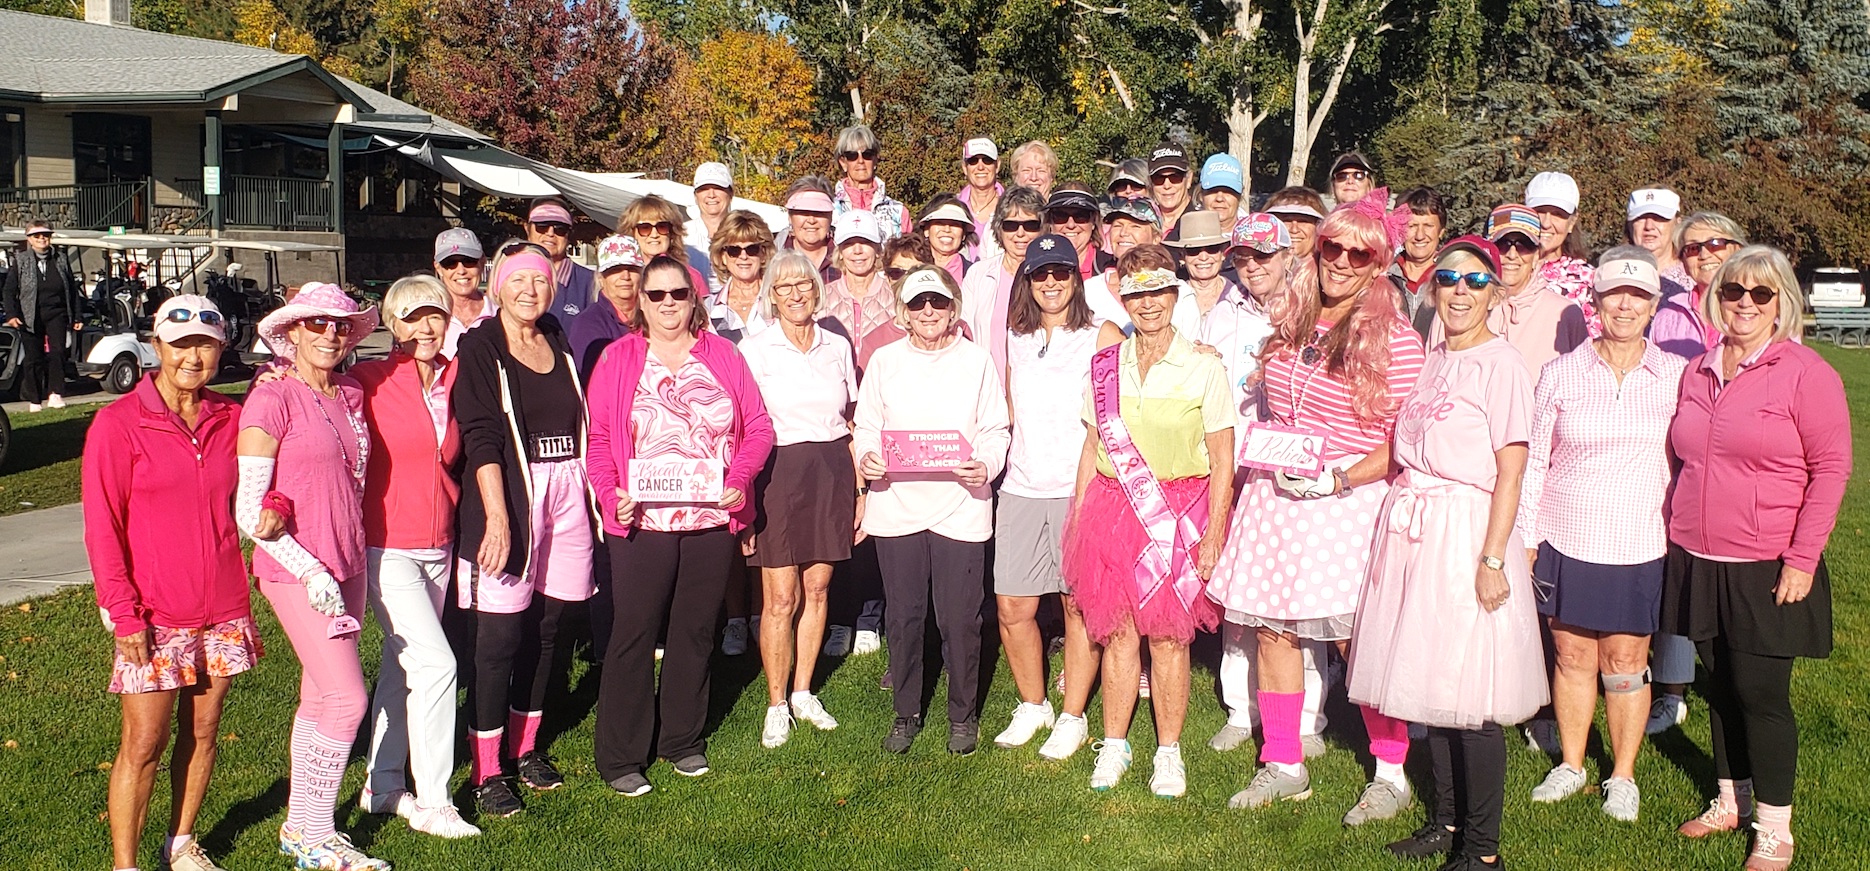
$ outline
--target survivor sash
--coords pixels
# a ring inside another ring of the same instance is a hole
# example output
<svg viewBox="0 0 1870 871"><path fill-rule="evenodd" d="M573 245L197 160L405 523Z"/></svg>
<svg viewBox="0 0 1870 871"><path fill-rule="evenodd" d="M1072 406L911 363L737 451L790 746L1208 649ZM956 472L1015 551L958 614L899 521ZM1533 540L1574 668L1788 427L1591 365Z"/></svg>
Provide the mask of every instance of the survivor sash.
<svg viewBox="0 0 1870 871"><path fill-rule="evenodd" d="M1151 542L1138 556L1133 573L1138 593L1138 612L1167 586L1172 586L1185 611L1204 591L1190 554L1202 535L1188 516L1175 514L1164 491L1131 438L1121 416L1119 363L1122 344L1106 347L1094 356L1091 369L1096 430L1115 470L1118 483Z"/></svg>

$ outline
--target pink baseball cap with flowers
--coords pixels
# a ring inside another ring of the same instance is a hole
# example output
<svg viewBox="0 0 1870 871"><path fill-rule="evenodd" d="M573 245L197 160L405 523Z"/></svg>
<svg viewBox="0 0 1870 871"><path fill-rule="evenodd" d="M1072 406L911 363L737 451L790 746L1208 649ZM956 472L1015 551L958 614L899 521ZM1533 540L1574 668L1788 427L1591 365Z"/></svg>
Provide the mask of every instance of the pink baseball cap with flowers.
<svg viewBox="0 0 1870 871"><path fill-rule="evenodd" d="M1272 214L1261 212L1251 214L1241 218L1236 222L1231 235L1231 248L1246 248L1264 253L1269 253L1290 248L1292 244L1290 233L1284 222Z"/></svg>

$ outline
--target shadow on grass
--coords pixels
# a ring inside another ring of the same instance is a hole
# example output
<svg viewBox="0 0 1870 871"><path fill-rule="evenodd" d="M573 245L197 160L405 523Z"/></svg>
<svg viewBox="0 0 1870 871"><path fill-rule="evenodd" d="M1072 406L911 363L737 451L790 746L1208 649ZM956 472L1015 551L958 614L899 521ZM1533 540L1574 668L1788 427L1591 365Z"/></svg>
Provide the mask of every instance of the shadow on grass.
<svg viewBox="0 0 1870 871"><path fill-rule="evenodd" d="M86 433L93 415L85 414L78 417L25 427L16 421L4 466L0 466L0 473L11 474L28 472L81 457Z"/></svg>
<svg viewBox="0 0 1870 871"><path fill-rule="evenodd" d="M231 806L201 840L204 849L216 857L234 853L234 845L248 829L262 824L286 807L289 791L288 779L280 776L265 791Z"/></svg>

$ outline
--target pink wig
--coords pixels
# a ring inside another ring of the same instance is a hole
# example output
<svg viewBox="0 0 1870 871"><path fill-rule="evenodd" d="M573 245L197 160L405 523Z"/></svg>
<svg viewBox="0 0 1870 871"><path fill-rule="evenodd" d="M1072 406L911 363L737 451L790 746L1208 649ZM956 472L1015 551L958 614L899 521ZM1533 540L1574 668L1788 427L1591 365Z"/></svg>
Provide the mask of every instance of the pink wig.
<svg viewBox="0 0 1870 871"><path fill-rule="evenodd" d="M1395 331L1407 328L1396 307L1397 299L1390 282L1383 277L1394 256L1381 220L1346 208L1329 214L1318 230L1319 243L1327 239L1373 252L1373 279L1359 294L1350 317L1331 326L1322 342L1328 373L1348 383L1354 409L1361 422L1375 422L1394 414L1396 402L1391 396L1388 381L1391 336ZM1321 244L1314 247L1314 260L1295 270L1289 281L1266 300L1266 311L1275 331L1260 351L1261 366L1282 354L1293 355L1313 337L1322 305L1317 279L1323 265L1316 261Z"/></svg>

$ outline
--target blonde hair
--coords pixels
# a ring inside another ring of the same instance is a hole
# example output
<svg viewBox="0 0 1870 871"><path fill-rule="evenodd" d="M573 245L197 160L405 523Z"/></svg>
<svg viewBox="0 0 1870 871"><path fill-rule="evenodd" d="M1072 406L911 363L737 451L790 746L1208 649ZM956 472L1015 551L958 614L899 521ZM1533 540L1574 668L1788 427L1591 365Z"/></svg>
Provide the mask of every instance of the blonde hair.
<svg viewBox="0 0 1870 871"><path fill-rule="evenodd" d="M659 196L651 194L643 196L630 203L620 216L616 230L618 234L635 238L635 224L642 223L668 222L671 226L670 251L679 251L683 249L685 233L685 217L681 209L673 203Z"/></svg>
<svg viewBox="0 0 1870 871"><path fill-rule="evenodd" d="M1006 164L1009 168L1017 166L1021 160L1029 156L1035 156L1056 175L1060 168L1060 160L1055 150L1045 142L1037 140L1031 140L1016 147L1009 156Z"/></svg>
<svg viewBox="0 0 1870 871"><path fill-rule="evenodd" d="M715 273L724 284L730 274L725 262L723 249L728 245L745 245L757 244L762 246L762 272L768 268L773 258L776 246L774 237L770 229L757 214L744 210L733 210L723 216L721 224L710 240L709 259Z"/></svg>
<svg viewBox="0 0 1870 871"><path fill-rule="evenodd" d="M755 301L755 310L764 313L769 321L777 322L779 318L776 301L772 289L777 283L802 278L808 279L812 284L814 316L822 316L828 307L822 275L806 254L788 249L780 252L769 261L764 272L759 298Z"/></svg>
<svg viewBox="0 0 1870 871"><path fill-rule="evenodd" d="M893 322L899 329L910 330L908 303L901 299L901 289L911 277L924 272L931 272L937 277L949 292L953 301L949 310L951 318L950 329L959 322L962 305L961 289L946 269L931 265L923 265L910 270L891 288L895 298L893 305Z"/></svg>
<svg viewBox="0 0 1870 871"><path fill-rule="evenodd" d="M443 284L436 276L426 273L415 273L396 279L387 290L382 299L381 307L386 316L408 305L430 305L446 312L450 310L449 297Z"/></svg>
<svg viewBox="0 0 1870 871"><path fill-rule="evenodd" d="M1803 331L1804 296L1788 258L1778 249L1763 245L1753 245L1741 249L1726 260L1715 274L1702 300L1702 317L1724 335L1729 335L1721 310L1720 288L1731 283L1747 287L1763 286L1776 291L1777 314L1771 341L1785 340Z"/></svg>

